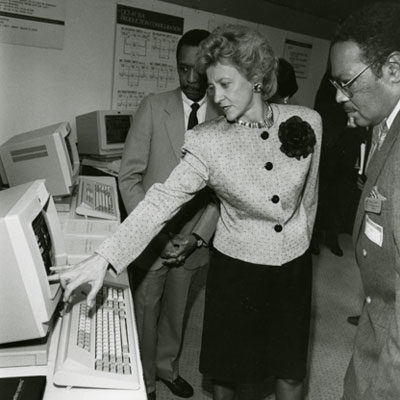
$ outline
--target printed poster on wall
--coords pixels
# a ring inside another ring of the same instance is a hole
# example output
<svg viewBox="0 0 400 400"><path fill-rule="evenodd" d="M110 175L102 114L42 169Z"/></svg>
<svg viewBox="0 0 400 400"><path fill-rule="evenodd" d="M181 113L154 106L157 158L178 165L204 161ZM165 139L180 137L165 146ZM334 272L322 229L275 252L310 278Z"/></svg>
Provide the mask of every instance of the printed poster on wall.
<svg viewBox="0 0 400 400"><path fill-rule="evenodd" d="M64 40L65 14L65 0L0 0L0 42L5 43L29 46L49 48L62 49Z"/></svg>
<svg viewBox="0 0 400 400"><path fill-rule="evenodd" d="M289 39L286 39L284 46L284 53L283 57L292 64L295 71L296 77L302 79L307 79L312 49L312 44L302 42Z"/></svg>
<svg viewBox="0 0 400 400"><path fill-rule="evenodd" d="M112 108L118 110L136 110L143 97L151 93L157 93L174 89L179 86L176 68L176 48L178 40L183 33L184 18L118 4L117 10L113 83Z"/></svg>

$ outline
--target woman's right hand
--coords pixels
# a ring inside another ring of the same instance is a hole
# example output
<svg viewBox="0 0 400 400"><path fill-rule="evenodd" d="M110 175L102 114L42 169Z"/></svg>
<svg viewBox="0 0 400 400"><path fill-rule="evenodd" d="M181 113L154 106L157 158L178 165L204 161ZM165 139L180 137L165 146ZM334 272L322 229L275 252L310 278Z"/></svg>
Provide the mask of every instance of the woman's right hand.
<svg viewBox="0 0 400 400"><path fill-rule="evenodd" d="M87 283L92 287L87 297L87 303L89 307L92 307L95 303L96 296L103 284L108 265L108 261L98 254L94 254L83 261L73 266L54 267L50 267L51 270L55 272L55 274L48 277L49 282L59 281L64 290L63 302L69 302L72 294L75 289L83 284Z"/></svg>

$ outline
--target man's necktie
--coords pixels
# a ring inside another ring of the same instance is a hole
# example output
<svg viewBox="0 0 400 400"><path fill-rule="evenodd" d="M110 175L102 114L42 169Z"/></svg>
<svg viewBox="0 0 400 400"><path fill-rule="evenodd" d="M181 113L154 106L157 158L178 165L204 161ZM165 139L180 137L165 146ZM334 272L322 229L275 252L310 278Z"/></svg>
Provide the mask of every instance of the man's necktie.
<svg viewBox="0 0 400 400"><path fill-rule="evenodd" d="M192 110L190 113L188 121L188 125L187 129L191 129L198 124L197 113L197 112L199 108L200 107L198 103L194 102L191 106Z"/></svg>
<svg viewBox="0 0 400 400"><path fill-rule="evenodd" d="M365 183L366 177L366 171L368 164L369 156L371 149L372 131L369 127L365 129L364 137L360 145L360 153L359 164L360 164L358 173Z"/></svg>
<svg viewBox="0 0 400 400"><path fill-rule="evenodd" d="M371 145L371 146L367 160L366 167L367 168L375 152L380 149L381 145L382 145L388 131L388 128L386 122L386 117L379 125L375 127L372 134Z"/></svg>
<svg viewBox="0 0 400 400"><path fill-rule="evenodd" d="M378 149L380 149L389 130L386 122L387 120L387 118L385 118L380 125L378 135Z"/></svg>

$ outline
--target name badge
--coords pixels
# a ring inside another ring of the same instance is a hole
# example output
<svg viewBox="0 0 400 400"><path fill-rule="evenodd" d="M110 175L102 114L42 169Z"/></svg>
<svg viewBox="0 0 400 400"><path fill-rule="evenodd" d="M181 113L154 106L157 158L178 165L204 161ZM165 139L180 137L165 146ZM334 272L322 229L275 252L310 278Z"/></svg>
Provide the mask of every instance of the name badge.
<svg viewBox="0 0 400 400"><path fill-rule="evenodd" d="M365 198L364 203L364 208L366 212L377 213L375 214L380 214L382 206L382 201L380 198L370 197L369 196Z"/></svg>
<svg viewBox="0 0 400 400"><path fill-rule="evenodd" d="M381 247L382 247L383 239L383 227L382 227L370 219L368 215L366 215L365 226L364 234L374 243Z"/></svg>

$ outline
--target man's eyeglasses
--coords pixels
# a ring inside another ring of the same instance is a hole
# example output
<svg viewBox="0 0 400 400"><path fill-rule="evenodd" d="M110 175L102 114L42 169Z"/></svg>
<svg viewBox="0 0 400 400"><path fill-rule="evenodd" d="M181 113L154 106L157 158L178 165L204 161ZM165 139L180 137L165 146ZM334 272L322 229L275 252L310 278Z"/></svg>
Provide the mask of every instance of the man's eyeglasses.
<svg viewBox="0 0 400 400"><path fill-rule="evenodd" d="M339 82L335 80L331 79L329 79L330 83L338 90L343 94L349 99L353 98L353 94L350 88L351 85L368 69L374 64L372 63L371 63L364 68L353 77L345 83Z"/></svg>

